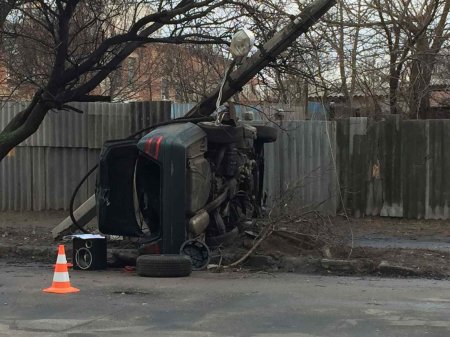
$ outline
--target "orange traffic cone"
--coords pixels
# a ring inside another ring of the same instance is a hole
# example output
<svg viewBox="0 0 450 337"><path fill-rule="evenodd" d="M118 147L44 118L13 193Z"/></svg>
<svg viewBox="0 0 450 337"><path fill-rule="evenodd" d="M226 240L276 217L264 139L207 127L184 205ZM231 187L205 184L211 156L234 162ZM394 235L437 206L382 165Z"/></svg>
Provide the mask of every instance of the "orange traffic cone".
<svg viewBox="0 0 450 337"><path fill-rule="evenodd" d="M50 288L43 289L44 292L55 293L61 294L78 292L79 289L72 287L70 283L69 275L68 270L68 266L65 253L64 245L59 245L58 250L58 255L55 267L55 270L52 284Z"/></svg>

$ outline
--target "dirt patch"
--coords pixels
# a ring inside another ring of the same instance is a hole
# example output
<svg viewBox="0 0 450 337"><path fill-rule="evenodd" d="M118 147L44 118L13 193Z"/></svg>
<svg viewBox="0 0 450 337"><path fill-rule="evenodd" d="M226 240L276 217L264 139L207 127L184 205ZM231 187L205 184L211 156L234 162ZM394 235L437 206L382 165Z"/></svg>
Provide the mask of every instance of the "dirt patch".
<svg viewBox="0 0 450 337"><path fill-rule="evenodd" d="M14 244L18 246L28 245L35 246L44 246L55 243L52 236L51 231L55 227L64 219L68 216L68 211L57 210L53 211L48 211L34 212L30 211L18 212L0 212L0 243L7 244ZM89 223L87 228L94 229L96 228L95 221Z"/></svg>
<svg viewBox="0 0 450 337"><path fill-rule="evenodd" d="M350 223L339 217L331 219L319 217L314 214L304 217L291 221L284 220L278 223L252 254L252 256L270 256L272 261L281 261L285 258L302 258L306 261L334 260L334 268L339 264L335 261L356 261L349 270L345 264L341 270L327 269L327 263L323 264L322 268L314 270L321 272L340 274L376 274L389 275L389 270L394 271L394 275L401 275L401 267L414 271L414 276L441 278L450 276L450 252L422 249L371 248L352 246L352 232L354 240L360 237L397 237L420 240L420 239L446 241L450 234L450 227L447 221L428 221L377 218L351 219ZM19 256L25 247L46 247L55 245L50 231L67 215L67 211L52 211L48 212L0 212L0 244L18 246L13 252ZM254 244L259 239L254 236L261 232L264 223L260 222L247 229L249 234L241 233L239 239L234 241L232 247L221 249L224 254L231 254L236 257L243 256ZM378 268L384 262L388 262L387 267ZM90 228L96 228L93 223Z"/></svg>
<svg viewBox="0 0 450 337"><path fill-rule="evenodd" d="M304 255L315 252L315 250L304 249L307 244L297 243L284 237L279 236L275 234L271 234L263 243L262 241L260 248L256 250L258 253L266 255L279 256L297 256ZM248 242L246 246L249 246Z"/></svg>
<svg viewBox="0 0 450 337"><path fill-rule="evenodd" d="M275 223L271 232L254 250L254 255L269 256L279 260L285 257L301 257L317 261L323 261L315 271L344 275L353 274L366 275L415 276L437 278L450 278L450 266L448 262L450 258L450 252L426 249L376 248L355 246L353 241L362 236L368 237L376 233L385 237L393 236L403 238L421 238L423 233L427 233L426 239L439 237L442 241L446 240L439 235L445 234L448 230L443 221L426 222L422 224L418 221L411 221L410 225L407 220L402 219L402 223L409 224L404 228L396 228L392 221L369 219L362 221L355 219L343 223L341 219L324 219L313 217L295 223L283 222L282 227ZM259 238L249 238L249 235L242 234L239 240L235 241L233 251L242 246L247 250L252 249ZM262 222L258 228L253 228L251 232L262 232L264 226ZM362 224L357 230L349 229L355 223ZM388 227L383 231L383 226ZM429 224L430 228L425 227Z"/></svg>
<svg viewBox="0 0 450 337"><path fill-rule="evenodd" d="M67 216L67 212L63 211L44 211L42 212L0 212L0 243L23 245L43 246L54 242L50 231L61 221Z"/></svg>

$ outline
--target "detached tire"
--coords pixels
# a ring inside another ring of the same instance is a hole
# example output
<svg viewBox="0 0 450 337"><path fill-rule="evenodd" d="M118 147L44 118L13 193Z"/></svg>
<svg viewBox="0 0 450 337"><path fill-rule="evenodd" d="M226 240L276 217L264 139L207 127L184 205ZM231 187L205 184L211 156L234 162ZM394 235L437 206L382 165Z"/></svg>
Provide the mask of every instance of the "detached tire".
<svg viewBox="0 0 450 337"><path fill-rule="evenodd" d="M179 255L155 255L142 255L137 258L136 265L137 274L140 276L149 277L182 277L189 276L192 271L192 264L189 258L185 256Z"/></svg>

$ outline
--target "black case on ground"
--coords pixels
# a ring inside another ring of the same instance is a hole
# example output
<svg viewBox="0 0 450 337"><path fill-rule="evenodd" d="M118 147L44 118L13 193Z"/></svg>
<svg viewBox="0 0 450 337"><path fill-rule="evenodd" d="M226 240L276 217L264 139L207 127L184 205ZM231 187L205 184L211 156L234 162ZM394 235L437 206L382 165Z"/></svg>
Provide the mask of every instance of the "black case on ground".
<svg viewBox="0 0 450 337"><path fill-rule="evenodd" d="M107 265L107 243L106 238L91 238L87 239L74 237L73 240L73 269L80 270L97 270L106 269Z"/></svg>

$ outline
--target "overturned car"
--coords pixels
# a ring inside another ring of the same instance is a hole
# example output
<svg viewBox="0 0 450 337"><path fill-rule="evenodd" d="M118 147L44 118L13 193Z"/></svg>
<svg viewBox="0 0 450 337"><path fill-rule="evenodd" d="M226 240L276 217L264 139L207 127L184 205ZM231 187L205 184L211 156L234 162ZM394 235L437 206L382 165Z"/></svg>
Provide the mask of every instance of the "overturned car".
<svg viewBox="0 0 450 337"><path fill-rule="evenodd" d="M176 120L171 124L158 127L140 139L112 141L106 143L101 154L96 194L97 212L99 228L102 233L133 237L139 237L142 244L151 245L153 253L172 254L179 253L182 245L185 241L203 236L207 245L213 247L233 238L237 234L240 224L248 218L260 214L263 196L264 144L276 140L277 130L271 126L255 123L237 121L226 111L222 123L210 122L194 122Z"/></svg>
<svg viewBox="0 0 450 337"><path fill-rule="evenodd" d="M222 104L228 100L259 72L291 45L299 36L305 32L334 4L334 0L317 0L305 8L302 12L247 59L254 39L245 29L237 33L231 43L230 50L234 58L226 72L220 86L182 118L155 126L150 132L142 137L106 142L101 152L95 197L99 229L102 233L138 238L144 252L156 254L161 258L168 254L185 254L191 258L186 261L167 256L165 261L156 260L151 254L141 257L141 276L180 276L188 274L197 257L200 262L197 267L204 267L207 260L201 258L209 252L208 246L215 247L234 239L242 223L251 217L260 215L263 202L264 144L274 142L277 137L277 128L252 121L242 121L236 118L232 105L227 107ZM70 219L81 229L71 210ZM70 202L72 209L74 196Z"/></svg>

